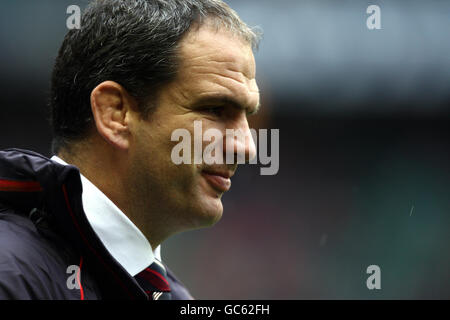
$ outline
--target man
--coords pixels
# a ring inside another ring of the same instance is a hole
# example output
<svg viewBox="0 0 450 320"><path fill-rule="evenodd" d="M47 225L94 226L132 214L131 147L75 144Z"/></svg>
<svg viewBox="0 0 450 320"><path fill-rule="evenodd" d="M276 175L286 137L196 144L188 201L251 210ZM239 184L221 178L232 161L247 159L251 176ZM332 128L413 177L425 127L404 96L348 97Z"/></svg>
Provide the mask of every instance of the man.
<svg viewBox="0 0 450 320"><path fill-rule="evenodd" d="M240 130L250 136L247 117L259 108L259 94L255 79L255 64L252 51L259 37L221 0L98 0L91 3L84 13L80 30L72 30L65 37L53 71L51 101L54 134L53 149L55 156L49 159L33 152L13 149L0 152L0 299L192 299L190 293L161 261L160 244L171 235L191 229L212 226L220 219L223 210L220 196L229 189L237 164L175 164L170 156L177 142L170 139L175 129L184 129L193 134L195 122L201 122L203 130L214 128L223 133L223 151L250 159L256 154L253 141L228 138L226 129Z"/></svg>

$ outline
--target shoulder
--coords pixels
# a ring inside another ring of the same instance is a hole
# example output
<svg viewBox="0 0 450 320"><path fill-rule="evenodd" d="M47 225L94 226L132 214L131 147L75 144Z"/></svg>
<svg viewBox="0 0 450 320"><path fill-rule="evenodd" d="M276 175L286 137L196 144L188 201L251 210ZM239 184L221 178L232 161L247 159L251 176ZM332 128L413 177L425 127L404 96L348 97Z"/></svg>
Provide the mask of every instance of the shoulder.
<svg viewBox="0 0 450 320"><path fill-rule="evenodd" d="M40 234L33 222L26 217L15 213L13 209L0 209L0 299L50 299L63 290L62 286L65 284L66 272L68 261L60 250L47 239Z"/></svg>
<svg viewBox="0 0 450 320"><path fill-rule="evenodd" d="M16 213L14 209L9 208L0 210L0 256L4 260L1 260L2 263L6 263L6 258L11 258L7 261L23 260L24 261L32 261L41 256L47 250L46 241L39 233L33 222L24 215Z"/></svg>
<svg viewBox="0 0 450 320"><path fill-rule="evenodd" d="M4 209L0 210L0 262L2 265L8 262L12 262L18 258L22 258L26 260L26 256L34 256L33 248L39 247L39 245L34 241L39 240L37 236L38 234L34 225L30 220L23 216L15 213L14 209Z"/></svg>

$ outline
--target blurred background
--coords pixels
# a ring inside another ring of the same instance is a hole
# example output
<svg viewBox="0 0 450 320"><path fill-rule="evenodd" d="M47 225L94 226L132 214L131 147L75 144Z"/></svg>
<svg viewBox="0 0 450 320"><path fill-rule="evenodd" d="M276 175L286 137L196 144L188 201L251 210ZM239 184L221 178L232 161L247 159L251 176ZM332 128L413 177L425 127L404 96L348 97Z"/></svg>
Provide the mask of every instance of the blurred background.
<svg viewBox="0 0 450 320"><path fill-rule="evenodd" d="M223 197L225 211L222 220L213 228L183 233L168 240L162 247L162 258L198 299L450 299L450 1L392 0L388 1L320 0L228 0L230 4L250 26L259 26L264 32L264 38L256 55L258 79L262 95L262 112L251 121L254 128L275 128L280 130L280 167L277 176L260 176L260 165L242 166L233 179L233 189ZM15 147L29 149L50 156L51 131L48 122L47 102L51 69L59 47L66 32L67 6L74 4L84 8L88 1L66 0L0 0L0 148ZM381 30L369 30L366 25L368 5L378 5L381 9ZM368 290L366 268L377 264L381 270L381 290Z"/></svg>

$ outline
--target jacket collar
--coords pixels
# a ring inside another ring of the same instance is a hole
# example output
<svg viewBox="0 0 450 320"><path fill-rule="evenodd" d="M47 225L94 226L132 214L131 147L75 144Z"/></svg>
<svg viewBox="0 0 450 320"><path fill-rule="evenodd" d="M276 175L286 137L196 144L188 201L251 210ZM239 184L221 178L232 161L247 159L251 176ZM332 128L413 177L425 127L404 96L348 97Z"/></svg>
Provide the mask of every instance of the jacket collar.
<svg viewBox="0 0 450 320"><path fill-rule="evenodd" d="M28 215L30 211L36 213L35 207L47 221L53 230L72 244L79 254L85 257L86 264L99 280L104 298L125 299L147 299L147 296L137 283L108 252L90 225L83 210L82 201L82 187L79 170L75 166L69 165L65 166L57 163L35 152L18 149L8 149L0 152L0 202L15 209L18 213Z"/></svg>
<svg viewBox="0 0 450 320"><path fill-rule="evenodd" d="M98 188L82 174L80 175L82 186L82 200L83 208L89 223L108 251L130 275L135 276L153 263L156 259L161 260L160 253L160 245L156 248L154 253L148 240L135 224ZM55 155L50 159L63 165L69 165L65 161Z"/></svg>

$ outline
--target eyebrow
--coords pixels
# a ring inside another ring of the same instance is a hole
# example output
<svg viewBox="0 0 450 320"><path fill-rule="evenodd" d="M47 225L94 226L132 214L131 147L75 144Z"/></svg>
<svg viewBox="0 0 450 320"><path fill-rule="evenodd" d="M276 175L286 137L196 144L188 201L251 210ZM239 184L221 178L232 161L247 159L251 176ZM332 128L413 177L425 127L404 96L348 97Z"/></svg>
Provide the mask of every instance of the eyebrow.
<svg viewBox="0 0 450 320"><path fill-rule="evenodd" d="M246 111L248 115L255 115L260 109L261 105L259 102L258 104L255 108L247 107L241 104L238 100L231 96L222 94L217 94L219 95L215 95L205 96L199 99L195 104L197 105L214 104L229 105L235 108Z"/></svg>

